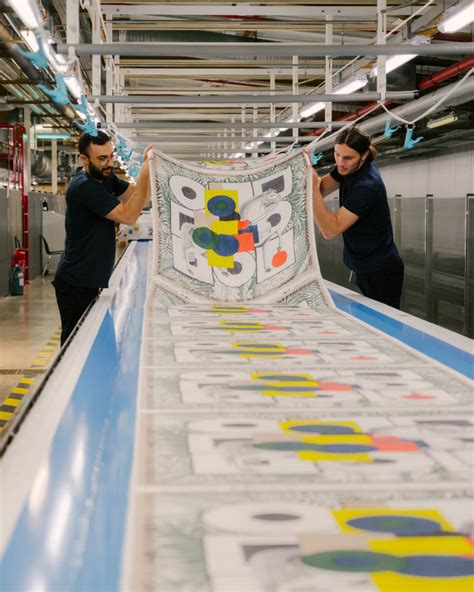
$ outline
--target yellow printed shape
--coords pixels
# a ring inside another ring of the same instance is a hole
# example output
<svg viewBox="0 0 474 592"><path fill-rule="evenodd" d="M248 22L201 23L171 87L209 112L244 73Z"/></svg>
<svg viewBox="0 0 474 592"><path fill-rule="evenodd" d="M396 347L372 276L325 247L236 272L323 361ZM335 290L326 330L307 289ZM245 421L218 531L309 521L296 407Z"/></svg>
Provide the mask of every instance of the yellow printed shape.
<svg viewBox="0 0 474 592"><path fill-rule="evenodd" d="M205 189L204 195L205 203L205 210L206 214L213 215L208 209L208 204L209 200L218 195L224 195L228 197L234 201L235 205L235 212L239 211L238 210L238 191L234 189L235 190L229 189Z"/></svg>
<svg viewBox="0 0 474 592"><path fill-rule="evenodd" d="M218 220L211 223L211 230L219 234L234 235L238 234L238 220L232 221L222 221Z"/></svg>
<svg viewBox="0 0 474 592"><path fill-rule="evenodd" d="M264 382L266 386L280 386L284 385L291 386L319 386L319 382L315 380L311 374L307 373L291 373L291 376L296 379L281 381L274 377L282 376L286 377L290 374L287 372L260 373L256 372L251 374L251 379ZM268 376L272 376L272 379L269 379ZM295 377L302 378L299 380Z"/></svg>
<svg viewBox="0 0 474 592"><path fill-rule="evenodd" d="M245 348L245 351L256 353L261 352L286 353L286 347L282 344L278 342L256 343L254 345L265 345L265 348L259 347L254 347L253 344L245 342L232 342L232 346L238 348Z"/></svg>
<svg viewBox="0 0 474 592"><path fill-rule="evenodd" d="M212 250L207 250L207 257L208 265L212 267L227 268L234 268L234 256L228 256L224 257L219 255Z"/></svg>
<svg viewBox="0 0 474 592"><path fill-rule="evenodd" d="M228 307L220 305L213 305L209 306L209 310L210 310L217 313L242 313L249 312L249 307L243 306L230 306Z"/></svg>
<svg viewBox="0 0 474 592"><path fill-rule="evenodd" d="M309 392L287 391L283 392L279 391L272 391L262 387L261 394L265 396L269 396L292 397L300 397L313 398L317 396L317 393L313 392Z"/></svg>
<svg viewBox="0 0 474 592"><path fill-rule="evenodd" d="M356 453L352 454L344 453L329 453L314 451L300 451L296 453L300 459L306 462L322 462L326 461L333 462L347 462L370 463L375 461L366 453Z"/></svg>
<svg viewBox="0 0 474 592"><path fill-rule="evenodd" d="M437 523L441 526L441 530L445 532L455 532L450 523L445 519L440 512L434 509L406 509L372 508L346 508L344 509L333 509L332 513L338 524L342 532L353 534L358 534L362 532L368 532L364 529L359 529L348 524L349 521L359 518L374 516L389 516L412 517L426 519Z"/></svg>
<svg viewBox="0 0 474 592"><path fill-rule="evenodd" d="M301 451L297 452L298 457L303 461L308 462L350 462L369 463L374 462L372 457L367 452L341 453L334 453L328 452L307 450L309 451ZM362 444L366 445L371 443L371 437L362 435L343 435L301 436L300 441L303 443L312 443L321 445L328 444L342 444L346 443L353 444Z"/></svg>
<svg viewBox="0 0 474 592"><path fill-rule="evenodd" d="M443 536L441 537L402 537L389 540L374 540L369 543L369 547L375 552L388 553L394 556L401 557L416 555L464 556L472 554L472 547L465 536ZM406 575L395 572L379 572L370 575L372 580L382 592L471 592L474 588L474 580L472 576L437 578Z"/></svg>
<svg viewBox="0 0 474 592"><path fill-rule="evenodd" d="M264 329L264 325L261 323L244 324L234 323L223 321L218 324L224 329L224 331L229 333L241 331L247 333L253 332L258 333Z"/></svg>
<svg viewBox="0 0 474 592"><path fill-rule="evenodd" d="M364 434L363 430L354 422L340 421L328 421L306 420L301 420L297 421L287 421L279 422L280 426L284 432L292 432L291 428L294 427L309 425L326 425L331 426L331 425L343 427L348 427L352 429L355 433ZM349 434L343 434L346 436Z"/></svg>
<svg viewBox="0 0 474 592"><path fill-rule="evenodd" d="M11 418L12 416L12 412L8 412L0 411L0 420L7 420Z"/></svg>
<svg viewBox="0 0 474 592"><path fill-rule="evenodd" d="M472 546L468 541L467 537L453 534L453 536L448 535L444 536L430 536L398 537L388 540L380 540L374 539L370 544L370 548L374 551L382 553L386 553L400 557L412 555L472 555Z"/></svg>

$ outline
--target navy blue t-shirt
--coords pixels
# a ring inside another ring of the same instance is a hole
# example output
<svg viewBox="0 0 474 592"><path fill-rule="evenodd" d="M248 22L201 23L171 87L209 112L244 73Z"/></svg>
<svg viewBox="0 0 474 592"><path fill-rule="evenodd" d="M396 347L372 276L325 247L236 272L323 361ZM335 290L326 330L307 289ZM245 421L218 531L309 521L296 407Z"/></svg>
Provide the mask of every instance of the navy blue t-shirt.
<svg viewBox="0 0 474 592"><path fill-rule="evenodd" d="M339 204L360 218L343 233L344 250L343 259L346 266L357 273L369 273L379 271L391 266L403 265L401 259L394 242L386 189L376 165L370 157L360 169L348 175L340 175L335 167L330 174L333 178L340 183L339 192Z"/></svg>
<svg viewBox="0 0 474 592"><path fill-rule="evenodd" d="M105 218L120 202L117 198L128 189L129 183L114 175L101 182L96 180L83 170L79 170L72 177L66 193L66 212L65 221L66 235L65 248L59 263L56 275L66 282L74 286L92 288L106 288L113 269L115 258L115 229L113 221Z"/></svg>

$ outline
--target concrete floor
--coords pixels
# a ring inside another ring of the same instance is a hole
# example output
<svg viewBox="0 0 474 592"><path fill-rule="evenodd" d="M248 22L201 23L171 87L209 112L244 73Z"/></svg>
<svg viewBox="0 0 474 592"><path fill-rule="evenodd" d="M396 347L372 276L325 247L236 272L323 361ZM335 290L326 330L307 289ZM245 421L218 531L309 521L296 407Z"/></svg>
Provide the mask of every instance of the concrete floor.
<svg viewBox="0 0 474 592"><path fill-rule="evenodd" d="M56 356L59 348L59 338L60 320L55 298L54 288L51 284L53 274L33 279L25 288L23 296L8 296L0 299L0 405L18 389L22 397L16 397L20 402L16 408L21 408L21 402L31 395ZM19 383L25 375L30 379L26 381L28 388ZM9 419L5 415L2 419Z"/></svg>

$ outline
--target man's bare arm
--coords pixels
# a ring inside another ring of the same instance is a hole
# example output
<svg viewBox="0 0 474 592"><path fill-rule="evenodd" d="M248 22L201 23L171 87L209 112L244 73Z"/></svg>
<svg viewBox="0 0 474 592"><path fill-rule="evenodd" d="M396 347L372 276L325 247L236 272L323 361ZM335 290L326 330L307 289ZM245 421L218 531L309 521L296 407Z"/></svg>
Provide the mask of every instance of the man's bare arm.
<svg viewBox="0 0 474 592"><path fill-rule="evenodd" d="M324 198L331 194L339 188L339 182L334 179L330 174L325 174L321 179L320 189L322 197Z"/></svg>
<svg viewBox="0 0 474 592"><path fill-rule="evenodd" d="M359 217L343 207L339 208L336 212L333 212L325 205L323 196L320 187L322 181L313 168L313 213L315 221L325 239L331 239L337 237L350 227L357 221Z"/></svg>
<svg viewBox="0 0 474 592"><path fill-rule="evenodd" d="M148 156L151 146L146 149L144 156L145 159L138 176L136 184L131 184L121 196L122 202L113 209L106 217L118 223L132 225L136 222L142 210L149 203L150 189L150 181Z"/></svg>

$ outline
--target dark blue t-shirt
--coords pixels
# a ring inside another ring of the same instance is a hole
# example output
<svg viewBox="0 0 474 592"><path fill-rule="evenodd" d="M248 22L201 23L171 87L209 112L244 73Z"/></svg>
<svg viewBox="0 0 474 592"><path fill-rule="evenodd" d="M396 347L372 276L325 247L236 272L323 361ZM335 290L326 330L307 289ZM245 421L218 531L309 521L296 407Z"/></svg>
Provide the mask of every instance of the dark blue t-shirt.
<svg viewBox="0 0 474 592"><path fill-rule="evenodd" d="M334 179L340 183L339 194L339 204L360 218L343 233L344 250L343 259L346 266L357 273L369 273L379 271L391 266L403 265L394 241L386 190L376 165L370 157L360 169L348 175L340 175L335 167L330 174Z"/></svg>
<svg viewBox="0 0 474 592"><path fill-rule="evenodd" d="M105 218L120 202L117 198L128 189L129 184L115 175L101 182L96 180L83 170L79 170L72 177L66 193L66 211L65 222L66 234L65 249L61 257L56 275L66 282L74 286L92 288L106 288L113 269L115 258L115 229L113 221Z"/></svg>

